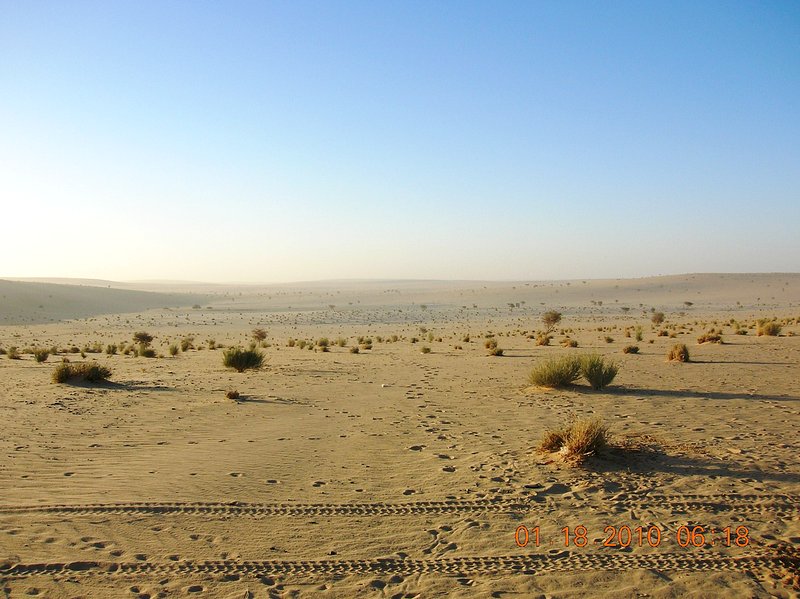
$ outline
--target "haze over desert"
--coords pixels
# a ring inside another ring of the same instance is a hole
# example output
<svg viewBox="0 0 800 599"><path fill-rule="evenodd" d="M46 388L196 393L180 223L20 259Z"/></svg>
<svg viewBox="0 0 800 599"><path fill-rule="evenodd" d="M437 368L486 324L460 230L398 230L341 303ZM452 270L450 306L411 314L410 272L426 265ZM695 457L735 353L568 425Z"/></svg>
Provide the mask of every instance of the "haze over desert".
<svg viewBox="0 0 800 599"><path fill-rule="evenodd" d="M791 1L589 2L442 0L26 1L0 0L0 598L129 599L733 598L800 598L800 28L800 4Z"/></svg>

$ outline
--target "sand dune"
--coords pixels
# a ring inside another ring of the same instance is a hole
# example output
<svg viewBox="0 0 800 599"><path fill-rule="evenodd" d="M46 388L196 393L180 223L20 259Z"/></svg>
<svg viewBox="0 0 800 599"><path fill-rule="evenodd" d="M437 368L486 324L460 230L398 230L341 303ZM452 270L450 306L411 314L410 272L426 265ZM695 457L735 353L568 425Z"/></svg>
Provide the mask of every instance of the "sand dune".
<svg viewBox="0 0 800 599"><path fill-rule="evenodd" d="M110 289L70 287L63 294L76 304L51 309L53 315L72 313L85 300L94 317L64 322L0 327L0 346L65 348L130 343L135 331L150 331L158 358L68 352L72 363L95 360L113 370L108 384L57 385L49 380L60 354L38 364L29 353L14 361L0 355L0 489L0 580L8 596L211 597L497 597L508 596L797 597L800 533L800 394L796 375L800 361L800 275L689 275L632 280L492 283L468 282L349 282L220 288L198 308L162 309L159 302L122 315L104 311L113 298L127 313L149 294L109 296ZM610 388L593 392L586 384L554 390L528 388L527 373L541 359L590 351L618 361L621 370ZM575 418L599 416L611 427L613 445L576 468L535 449L543 433ZM247 345L256 326L267 330L266 366L239 374L222 366L222 351L210 345ZM564 310L551 346L537 346L531 336L545 307ZM767 317L783 323L780 337L756 336L755 319ZM666 363L666 351L677 342L687 343L693 362ZM625 526L634 533L630 546L602 546L610 535L621 535ZM722 331L723 344L697 344L696 337L711 328ZM169 358L168 346L192 336L194 348ZM487 357L486 335L494 335L505 356ZM703 526L704 543L681 546L691 530ZM540 539L519 547L521 524ZM372 348L350 353L361 335L372 339ZM662 326L651 323L651 309L666 313ZM323 336L333 343L329 353L313 346ZM575 349L559 345L567 335L579 343ZM639 345L639 354L622 354L623 346ZM234 388L241 394L237 402L224 395ZM627 337L641 326L643 341ZM54 285L30 288L45 295ZM647 542L657 528L659 542Z"/></svg>

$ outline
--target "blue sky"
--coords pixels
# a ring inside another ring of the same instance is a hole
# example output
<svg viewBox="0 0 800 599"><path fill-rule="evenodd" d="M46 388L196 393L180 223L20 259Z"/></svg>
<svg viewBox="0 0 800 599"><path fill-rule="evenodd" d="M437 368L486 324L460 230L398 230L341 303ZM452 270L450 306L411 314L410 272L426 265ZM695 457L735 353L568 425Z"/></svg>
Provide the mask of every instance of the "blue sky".
<svg viewBox="0 0 800 599"><path fill-rule="evenodd" d="M704 271L800 271L800 4L793 2L19 2L0 0L0 201L4 240L0 276L51 276L263 282L339 278L541 279L631 276Z"/></svg>

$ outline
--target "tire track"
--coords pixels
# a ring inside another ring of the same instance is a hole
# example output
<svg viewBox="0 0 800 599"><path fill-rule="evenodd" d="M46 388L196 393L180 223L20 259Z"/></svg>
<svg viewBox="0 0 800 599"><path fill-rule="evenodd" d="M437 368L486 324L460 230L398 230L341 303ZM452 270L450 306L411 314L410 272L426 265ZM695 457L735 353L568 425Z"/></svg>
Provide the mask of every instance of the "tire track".
<svg viewBox="0 0 800 599"><path fill-rule="evenodd" d="M452 500L397 503L313 503L309 504L222 502L147 502L0 506L0 516L30 514L99 515L104 514L189 514L262 517L271 516L305 516L328 515L351 516L365 515L369 516L483 512L516 513L549 509L546 494L527 498L510 499L505 497L474 500ZM680 511L731 511L747 513L778 512L800 512L800 496L774 494L770 495L646 495L634 497L620 497L583 502L588 506L594 503L606 508L670 509Z"/></svg>
<svg viewBox="0 0 800 599"><path fill-rule="evenodd" d="M277 560L255 561L188 561L176 563L156 563L150 562L126 563L89 561L17 564L0 566L0 580L27 578L33 576L67 577L86 576L189 576L195 575L260 577L274 575L318 575L333 576L357 574L401 574L486 575L535 574L592 570L619 571L634 569L650 569L660 571L701 572L740 572L754 574L784 570L796 573L800 567L800 557L796 554L773 551L739 556L724 556L690 552L661 554L624 554L614 553L572 554L565 551L555 555L542 554L501 556L480 556L428 559L386 558L351 560Z"/></svg>

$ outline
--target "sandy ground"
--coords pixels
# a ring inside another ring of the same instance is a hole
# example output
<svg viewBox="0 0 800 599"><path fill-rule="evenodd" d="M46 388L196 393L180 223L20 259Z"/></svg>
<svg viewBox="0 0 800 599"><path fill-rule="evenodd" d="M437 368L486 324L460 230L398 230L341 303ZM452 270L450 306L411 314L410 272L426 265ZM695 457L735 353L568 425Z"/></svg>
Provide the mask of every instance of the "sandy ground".
<svg viewBox="0 0 800 599"><path fill-rule="evenodd" d="M151 332L159 358L72 353L71 362L96 360L114 371L109 384L56 385L49 380L61 354L37 364L29 353L14 361L0 355L0 585L6 597L585 597L797 597L800 538L800 323L800 275L696 275L635 280L510 284L353 282L328 285L180 289L205 295L202 309L165 308L45 324L0 326L0 347L66 347L129 342L137 330ZM531 389L526 381L533 364L549 356L595 351L616 359L621 369L612 386L596 393L584 384L564 390ZM600 416L611 428L614 445L579 468L534 450L545 431L584 416ZM222 367L222 351L207 344L246 345L255 326L267 330L266 366L240 374ZM545 307L563 310L564 318L549 348L529 339ZM784 321L782 336L735 335L731 319L748 328L761 316ZM348 341L325 352L286 346L288 339L316 340L321 337ZM689 345L691 363L667 363L666 351L678 341ZM676 535L701 525L705 543L681 547ZM602 542L627 526L633 531L630 546L606 547ZM696 336L712 327L722 329L724 344L696 344ZM170 358L167 346L193 335L195 348ZM505 356L488 357L483 341L493 333ZM349 353L360 335L373 338L373 349ZM519 547L515 533L522 524L530 533L528 546ZM664 325L651 324L651 307L667 314ZM559 346L566 335L579 342L578 349ZM623 346L638 344L639 355L622 354ZM625 337L638 324L644 340ZM235 388L239 402L224 396Z"/></svg>

